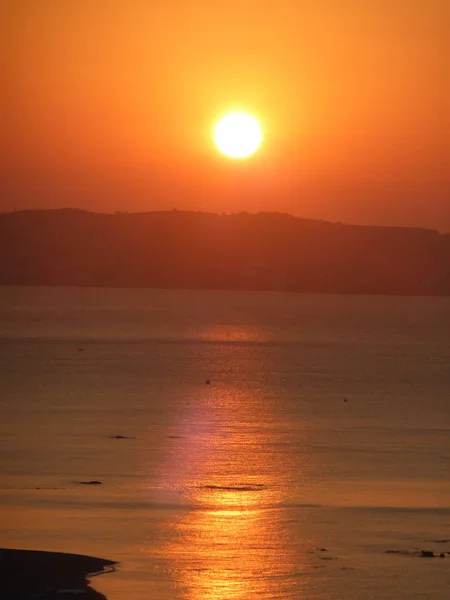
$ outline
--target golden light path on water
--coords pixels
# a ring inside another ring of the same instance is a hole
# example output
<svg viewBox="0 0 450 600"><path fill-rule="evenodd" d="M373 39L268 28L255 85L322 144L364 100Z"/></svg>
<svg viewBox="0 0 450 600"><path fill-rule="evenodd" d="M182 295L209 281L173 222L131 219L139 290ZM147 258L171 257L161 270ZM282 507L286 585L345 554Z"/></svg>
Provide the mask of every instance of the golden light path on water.
<svg viewBox="0 0 450 600"><path fill-rule="evenodd" d="M298 555L304 553L306 540L292 538L294 534L285 509L280 505L288 497L294 463L289 448L293 434L284 423L277 422L275 400L264 393L263 386L254 390L220 385L206 387L183 414L179 439L175 440L172 457L165 466L165 473L173 490L181 491L187 510L167 524L161 556L176 590L176 597L192 600L222 600L260 598L292 598L302 590L302 562ZM256 347L241 349L244 354L252 353Z"/></svg>

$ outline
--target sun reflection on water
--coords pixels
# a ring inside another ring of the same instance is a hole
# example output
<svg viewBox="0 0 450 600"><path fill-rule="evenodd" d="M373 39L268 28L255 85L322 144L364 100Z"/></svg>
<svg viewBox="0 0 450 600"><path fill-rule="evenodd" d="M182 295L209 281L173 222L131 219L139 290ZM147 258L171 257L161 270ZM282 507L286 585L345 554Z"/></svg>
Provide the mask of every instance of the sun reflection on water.
<svg viewBox="0 0 450 600"><path fill-rule="evenodd" d="M291 533L286 523L286 513L280 504L288 495L290 474L293 467L286 451L288 433L275 423L270 404L256 395L251 397L236 390L211 390L197 403L192 428L186 427L187 435L179 439L172 465L166 465L168 471L176 472L176 486L182 493L186 510L169 524L162 551L162 557L179 597L194 600L212 600L290 597L288 588L301 569L294 555L295 544L289 540Z"/></svg>

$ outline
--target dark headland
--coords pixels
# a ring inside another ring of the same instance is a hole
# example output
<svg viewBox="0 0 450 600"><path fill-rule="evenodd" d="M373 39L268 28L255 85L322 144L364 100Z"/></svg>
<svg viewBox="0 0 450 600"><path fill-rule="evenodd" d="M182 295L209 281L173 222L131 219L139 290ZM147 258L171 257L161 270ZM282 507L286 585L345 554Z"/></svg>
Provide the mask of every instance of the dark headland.
<svg viewBox="0 0 450 600"><path fill-rule="evenodd" d="M106 572L113 569L115 563L104 559L81 555L51 552L23 550L0 549L0 597L10 600L29 600L33 598L55 598L63 600L79 595L88 600L106 600L105 596L97 592L89 585L88 576Z"/></svg>
<svg viewBox="0 0 450 600"><path fill-rule="evenodd" d="M72 209L31 210L0 214L0 285L85 286L241 290L263 290L328 293L423 295L450 295L450 235L433 230L414 228L358 226L299 218L287 214L273 213L220 215L208 213L178 211L102 214Z"/></svg>

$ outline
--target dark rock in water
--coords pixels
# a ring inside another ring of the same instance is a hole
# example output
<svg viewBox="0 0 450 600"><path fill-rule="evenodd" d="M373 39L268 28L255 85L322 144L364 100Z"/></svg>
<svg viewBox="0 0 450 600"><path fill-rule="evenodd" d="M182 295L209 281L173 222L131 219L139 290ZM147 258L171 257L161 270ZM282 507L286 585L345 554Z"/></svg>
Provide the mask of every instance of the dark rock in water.
<svg viewBox="0 0 450 600"><path fill-rule="evenodd" d="M90 481L83 481L79 482L80 484L87 485L101 485L102 483L101 481L97 480L92 480Z"/></svg>
<svg viewBox="0 0 450 600"><path fill-rule="evenodd" d="M78 348L79 353L80 352L84 351L84 348Z"/></svg>
<svg viewBox="0 0 450 600"><path fill-rule="evenodd" d="M441 539L437 540L433 540L433 543L449 543L450 541L450 539Z"/></svg>
<svg viewBox="0 0 450 600"><path fill-rule="evenodd" d="M322 548L319 547L315 549L321 552L326 552L327 550L326 548Z"/></svg>
<svg viewBox="0 0 450 600"><path fill-rule="evenodd" d="M205 485L201 487L204 489L210 490L233 491L261 491L267 488L264 484L241 483L241 484L228 486L214 485Z"/></svg>
<svg viewBox="0 0 450 600"><path fill-rule="evenodd" d="M348 399L346 398L344 398L344 402L347 403L348 401Z"/></svg>
<svg viewBox="0 0 450 600"><path fill-rule="evenodd" d="M435 557L434 552L429 550L421 550L421 557Z"/></svg>
<svg viewBox="0 0 450 600"><path fill-rule="evenodd" d="M206 380L205 384L206 383L208 385L212 382L210 380Z"/></svg>
<svg viewBox="0 0 450 600"><path fill-rule="evenodd" d="M109 436L109 439L130 439L129 437L121 435L116 435L112 436Z"/></svg>
<svg viewBox="0 0 450 600"><path fill-rule="evenodd" d="M439 557L441 558L445 558L445 554L444 553L440 553Z"/></svg>

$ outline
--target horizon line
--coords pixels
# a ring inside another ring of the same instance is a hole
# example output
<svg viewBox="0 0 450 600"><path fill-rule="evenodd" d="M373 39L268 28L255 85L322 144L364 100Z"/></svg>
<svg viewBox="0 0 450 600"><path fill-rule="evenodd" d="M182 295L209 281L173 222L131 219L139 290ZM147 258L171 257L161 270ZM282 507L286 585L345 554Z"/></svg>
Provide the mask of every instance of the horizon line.
<svg viewBox="0 0 450 600"><path fill-rule="evenodd" d="M0 210L0 216L10 215L20 213L55 212L59 212L68 211L103 216L138 216L156 214L170 214L174 213L204 215L215 216L221 218L226 217L249 216L259 217L264 216L271 216L286 217L300 221L313 222L319 224L348 227L390 229L404 230L404 229L434 232L440 235L450 235L450 231L440 230L436 228L414 225L361 224L352 223L337 221L332 221L322 218L318 218L304 217L287 212L275 211L259 211L253 212L249 211L215 212L199 210L180 209L176 208L159 210L137 211L119 210L103 212L81 208L67 206L65 207L41 208L28 208L5 210Z"/></svg>

